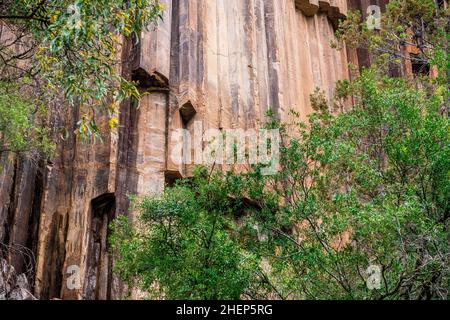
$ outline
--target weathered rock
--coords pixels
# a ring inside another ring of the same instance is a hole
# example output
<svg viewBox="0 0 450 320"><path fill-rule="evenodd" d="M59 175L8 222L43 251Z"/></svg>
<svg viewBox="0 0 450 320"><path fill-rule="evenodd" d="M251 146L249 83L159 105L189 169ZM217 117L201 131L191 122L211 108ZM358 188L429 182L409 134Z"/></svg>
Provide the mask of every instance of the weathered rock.
<svg viewBox="0 0 450 320"><path fill-rule="evenodd" d="M120 297L124 289L111 272L113 264L107 253L107 224L118 215L130 215L127 194L160 192L166 183L190 174L192 166L175 164L169 156L174 147L172 139L174 130L183 128L193 131L195 121L201 121L204 130L211 128L258 128L270 106L281 120L290 120L289 109L297 111L304 120L311 111L309 97L316 87L324 89L330 98L336 80L349 78L347 62L359 63L363 53L343 50L338 52L330 47L330 41L335 40L334 29L337 20L347 13L347 0L318 1L284 0L165 0L166 8L165 17L156 30L145 31L138 46L125 40L123 48L123 75L140 82L141 91L149 93L140 101L140 107L132 100L122 104L120 112L120 126L117 133L110 132L106 123L100 129L105 132L102 143L84 144L73 135L64 141L58 141L56 156L51 162L38 164L12 157L2 159L3 169L0 173L0 242L27 247L36 257L34 287L34 294L41 299L61 298L66 299L107 299ZM74 108L63 116L55 115L52 121L55 126L66 126L69 132L74 132L79 114ZM19 270L23 269L25 262L9 251L7 259ZM14 296L23 296L24 292L15 290ZM354 0L352 7L362 2Z"/></svg>
<svg viewBox="0 0 450 320"><path fill-rule="evenodd" d="M25 274L17 274L13 266L9 265L6 260L0 258L0 300L37 300L31 293L30 286L27 278Z"/></svg>

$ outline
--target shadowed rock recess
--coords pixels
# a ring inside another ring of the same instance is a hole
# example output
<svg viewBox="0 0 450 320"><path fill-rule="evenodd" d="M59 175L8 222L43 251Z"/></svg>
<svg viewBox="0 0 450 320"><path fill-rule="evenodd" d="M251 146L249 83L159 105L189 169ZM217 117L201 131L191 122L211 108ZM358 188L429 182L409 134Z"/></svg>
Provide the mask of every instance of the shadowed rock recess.
<svg viewBox="0 0 450 320"><path fill-rule="evenodd" d="M83 143L72 134L64 141L58 141L56 156L46 164L3 154L0 176L0 232L1 254L18 274L27 273L31 293L39 299L116 299L123 296L126 288L110 273L114 263L109 259L107 245L108 223L119 215L131 215L127 195L160 192L166 184L190 175L193 166L174 164L170 159L173 130L182 128L193 130L193 121L202 121L204 129L213 128L257 128L270 106L281 120L289 120L289 109L295 109L304 120L311 109L309 95L319 86L331 97L335 81L349 78L348 62L359 65L368 59L364 52L331 49L330 45L338 19L345 17L349 7L364 8L379 1L307 0L165 0L164 18L155 29L142 34L140 41L125 42L122 51L124 77L139 81L141 91L147 93L139 102L129 101L121 105L119 131L103 135L103 141L92 144ZM78 117L77 109L70 109L64 117L54 115L53 125L67 127L69 133L74 133ZM80 274L80 283L70 286L74 270ZM102 130L109 133L107 123L103 120ZM27 271L31 260L32 272ZM24 250L11 250L7 248L20 248Z"/></svg>

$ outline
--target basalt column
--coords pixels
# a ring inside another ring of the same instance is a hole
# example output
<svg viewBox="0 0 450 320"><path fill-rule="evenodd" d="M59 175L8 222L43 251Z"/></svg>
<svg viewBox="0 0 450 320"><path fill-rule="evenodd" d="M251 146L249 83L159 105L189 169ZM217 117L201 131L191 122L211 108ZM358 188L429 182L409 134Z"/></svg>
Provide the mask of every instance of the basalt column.
<svg viewBox="0 0 450 320"><path fill-rule="evenodd" d="M108 249L107 245L108 237L108 227L114 216L115 202L115 198L114 194L104 194L92 200L90 212L91 226L89 236L87 258L87 271L84 292L84 298L91 300L102 300L111 299L112 269L112 262L108 255Z"/></svg>
<svg viewBox="0 0 450 320"><path fill-rule="evenodd" d="M142 195L161 192L166 184L171 184L178 178L191 176L195 150L202 149L204 144L194 141L195 126L199 125L202 133L209 129L256 129L263 123L267 109L272 108L280 119L289 121L291 108L305 120L311 111L310 96L318 86L331 98L336 80L349 78L347 52L332 49L329 41L336 41L334 33L338 19L347 15L347 0L164 0L164 19L142 33L138 39L128 39L121 48L124 77L137 81L142 95L141 101L126 101L120 107L118 131L109 131L107 115L99 115L99 122L103 135L102 140L87 144L73 134L80 115L76 108L68 108L63 115L52 112L52 125L68 129L66 138L57 137L56 157L45 163L31 163L24 159L4 158L0 179L0 242L7 242L8 246L24 246L34 253L35 295L40 298L87 299L120 298L125 291L120 282L111 272L114 262L108 257L107 224L119 215L135 216L129 207L128 194ZM181 143L187 147L183 156L187 163L182 163L173 157ZM27 267L17 256L7 253L14 264ZM358 58L355 52L349 59L357 62ZM71 282L77 275L80 281Z"/></svg>
<svg viewBox="0 0 450 320"><path fill-rule="evenodd" d="M137 183L134 193L145 194L161 192L164 186L167 166L168 125L170 102L171 60L172 40L172 13L174 4L172 0L164 0L163 4L165 9L162 21L153 29L143 32L136 46L132 51L137 58L132 69L132 79L137 81L142 98L139 102L132 101L131 120L132 131L129 160L133 159L130 170L133 178Z"/></svg>

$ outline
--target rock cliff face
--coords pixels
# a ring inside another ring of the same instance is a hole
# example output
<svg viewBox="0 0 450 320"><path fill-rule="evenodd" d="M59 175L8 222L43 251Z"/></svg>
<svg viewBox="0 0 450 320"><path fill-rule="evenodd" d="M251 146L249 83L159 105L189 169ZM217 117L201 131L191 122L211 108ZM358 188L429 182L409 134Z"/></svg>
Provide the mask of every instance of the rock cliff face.
<svg viewBox="0 0 450 320"><path fill-rule="evenodd" d="M105 134L102 143L88 144L79 141L73 136L58 143L56 157L47 163L36 163L4 154L0 174L0 243L27 248L34 256L34 295L41 299L57 298L70 299L100 299L119 298L123 292L121 285L111 274L112 263L107 254L107 224L118 215L130 215L127 194L143 194L161 191L166 183L190 174L191 166L178 166L171 161L169 155L174 146L172 137L174 130L182 128L192 130L194 121L201 121L204 129L211 128L257 128L270 105L280 119L289 120L289 109L295 109L304 119L311 110L309 98L315 87L321 87L331 96L335 80L349 78L347 62L357 63L364 53L343 50L338 52L330 47L337 21L346 15L348 4L345 0L165 0L164 19L155 30L145 32L139 42L125 40L123 50L123 74L140 82L140 90L147 93L139 103L129 101L121 106L119 131ZM24 272L29 261L13 250L4 250L9 263L13 265L18 273ZM78 119L77 109L73 109L62 118L54 118L55 125L65 125L73 133ZM361 6L370 1L348 1L351 6Z"/></svg>

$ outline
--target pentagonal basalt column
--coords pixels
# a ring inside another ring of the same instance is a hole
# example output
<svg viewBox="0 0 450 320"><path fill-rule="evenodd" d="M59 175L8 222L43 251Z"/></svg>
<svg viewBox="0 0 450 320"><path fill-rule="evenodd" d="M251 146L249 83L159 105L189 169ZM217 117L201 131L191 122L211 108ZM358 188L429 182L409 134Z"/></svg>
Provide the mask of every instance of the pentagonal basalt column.
<svg viewBox="0 0 450 320"><path fill-rule="evenodd" d="M346 6L344 9L344 5L340 3L338 3L338 0L325 0L323 1L319 1L319 5L320 11L325 12L332 23L334 28L337 29L339 22L339 20L345 18Z"/></svg>
<svg viewBox="0 0 450 320"><path fill-rule="evenodd" d="M139 86L148 88L151 87L167 87L170 73L171 30L172 18L172 0L159 0L164 7L163 16L163 20L158 20L157 25L143 31L139 40L138 40L134 49L133 66L133 80L139 81Z"/></svg>
<svg viewBox="0 0 450 320"><path fill-rule="evenodd" d="M203 9L202 2L189 0L174 0L173 6L174 20L172 26L172 41L173 75L176 79L171 80L170 83L178 87L178 93L182 96L186 96L195 101L199 90L199 85L202 83L204 74L202 47L203 35L202 31L203 25Z"/></svg>
<svg viewBox="0 0 450 320"><path fill-rule="evenodd" d="M307 16L312 16L316 14L319 10L319 1L317 0L295 0L296 6L299 9Z"/></svg>
<svg viewBox="0 0 450 320"><path fill-rule="evenodd" d="M188 101L183 104L179 109L179 112L184 126L187 128L189 124L193 119L197 113L197 111L193 104L189 99Z"/></svg>
<svg viewBox="0 0 450 320"><path fill-rule="evenodd" d="M132 72L132 81L136 82L138 87L143 89L152 91L152 90L156 91L162 88L167 88L168 84L168 79L162 74L156 71L150 74L146 70L142 68L138 68Z"/></svg>
<svg viewBox="0 0 450 320"><path fill-rule="evenodd" d="M166 149L167 123L168 96L167 92L156 91L152 91L143 95L138 103L131 107L130 116L130 131L128 139L127 162L128 171L127 176L130 185L127 186L127 193L141 195L155 193L162 191L164 184L164 173L166 166Z"/></svg>
<svg viewBox="0 0 450 320"><path fill-rule="evenodd" d="M296 7L302 11L306 16L312 16L320 12L325 12L332 22L335 27L339 19L344 18L347 12L347 5L346 1L340 0L295 0Z"/></svg>
<svg viewBox="0 0 450 320"><path fill-rule="evenodd" d="M196 115L198 114L198 110L192 100L184 100L179 108L175 109L173 113L171 113L169 120L167 159L167 163L166 172L173 176L173 172L178 172L183 176L188 176L195 162L195 155L194 150L197 146L195 142L196 135L195 124ZM166 180L166 184L170 184L173 179Z"/></svg>

